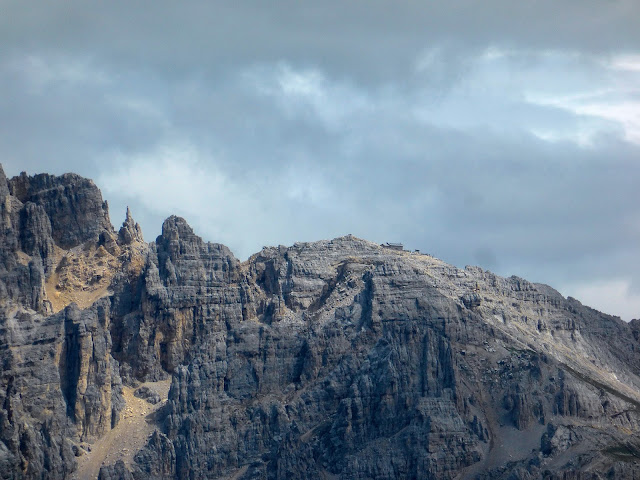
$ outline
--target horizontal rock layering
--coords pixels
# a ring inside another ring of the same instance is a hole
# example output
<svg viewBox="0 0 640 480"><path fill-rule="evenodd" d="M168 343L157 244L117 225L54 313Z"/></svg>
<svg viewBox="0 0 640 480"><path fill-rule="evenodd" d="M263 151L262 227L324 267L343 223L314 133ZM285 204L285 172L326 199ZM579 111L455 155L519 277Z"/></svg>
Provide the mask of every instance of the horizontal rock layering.
<svg viewBox="0 0 640 480"><path fill-rule="evenodd" d="M100 192L91 181L75 175L6 178L0 168L0 452L1 478L74 478L79 459L120 421L125 405L122 386L171 379L168 401L150 419L157 428L131 463L105 463L100 470L101 479L196 478L276 479L293 478L412 478L553 479L629 478L640 473L640 350L638 322L628 324L567 299L549 287L514 277L505 279L476 267L456 268L428 255L393 250L350 236L324 241L266 248L242 263L223 245L203 242L182 217L168 217L156 242L146 243L129 210L120 231L113 230Z"/></svg>

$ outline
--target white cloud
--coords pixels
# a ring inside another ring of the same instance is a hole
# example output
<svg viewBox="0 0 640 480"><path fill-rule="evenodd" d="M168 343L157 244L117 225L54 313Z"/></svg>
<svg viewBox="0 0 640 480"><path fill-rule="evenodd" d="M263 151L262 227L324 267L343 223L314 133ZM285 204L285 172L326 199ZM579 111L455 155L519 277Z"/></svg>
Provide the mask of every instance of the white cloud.
<svg viewBox="0 0 640 480"><path fill-rule="evenodd" d="M588 65L593 77L592 85L571 91L571 85L561 91L550 92L542 86L529 86L525 93L525 99L530 103L562 109L580 116L615 123L622 129L625 140L640 145L640 101L635 100L640 94L640 56L628 55L626 56L616 56L611 59L603 58ZM593 128L593 123L583 120L578 131L560 133L556 135L547 133L548 138L555 139L560 137L573 138L582 143L592 143L584 138L591 139L601 132L600 128ZM554 77L549 75L549 81L553 81Z"/></svg>
<svg viewBox="0 0 640 480"><path fill-rule="evenodd" d="M193 222L205 230L202 234L237 247L237 236L228 234L231 230L238 232L233 223L234 219L241 223L247 212L258 211L256 199L251 197L250 192L232 181L215 166L215 160L209 158L192 145L184 143L172 143L142 154L127 156L120 154L112 155L106 162L112 166L110 170L99 177L98 181L107 197L112 196L137 201L154 214L165 216L176 214L184 216L187 220Z"/></svg>
<svg viewBox="0 0 640 480"><path fill-rule="evenodd" d="M168 128L170 123L166 112L162 110L158 104L151 99L122 93L121 93L106 96L105 100L107 105L114 108L119 111L124 111L124 115L134 115L140 119L144 119L147 121L152 121L157 125Z"/></svg>
<svg viewBox="0 0 640 480"><path fill-rule="evenodd" d="M558 129L553 130L549 129L532 128L530 132L536 137L547 142L554 143L558 142L569 141L585 148L593 146L593 139L599 130L598 128L583 128L577 129L562 130Z"/></svg>
<svg viewBox="0 0 640 480"><path fill-rule="evenodd" d="M9 69L23 78L28 86L32 93L40 94L55 86L74 87L90 85L104 86L110 82L108 75L97 67L87 58L29 54L29 55L11 57L8 63Z"/></svg>
<svg viewBox="0 0 640 480"><path fill-rule="evenodd" d="M548 142L569 141L584 146L593 146L593 139L604 133L619 132L610 116L598 116L568 108L558 99L584 102L595 95L620 93L600 63L589 57L584 58L575 52L520 50L491 46L476 55L462 59L434 47L424 53L418 60L419 80L424 80L421 94L404 100L415 118L422 123L469 131L488 131L505 138L526 135L532 135ZM446 78L449 82L434 89L432 82L434 75Z"/></svg>
<svg viewBox="0 0 640 480"><path fill-rule="evenodd" d="M579 115L616 123L623 131L626 140L640 145L640 102L631 100L632 91L627 98L615 98L610 90L602 90L574 95L560 96L543 96L529 95L527 100L533 103L550 106L566 110ZM592 122L584 121L581 128L576 131L564 133L558 132L548 132L548 136L552 139L572 138L582 145L592 144L591 139L601 132L603 128L599 128Z"/></svg>
<svg viewBox="0 0 640 480"><path fill-rule="evenodd" d="M604 57L586 56L570 51L545 50L541 51L508 49L491 46L477 55L464 59L451 54L442 46L437 45L424 50L414 61L414 79L402 90L391 84L375 89L334 79L318 68L298 68L284 62L247 69L243 75L246 84L255 92L272 100L287 117L317 120L326 128L341 134L354 131L360 133L371 124L371 119L377 117L382 124L397 123L384 129L388 136L404 121L462 130L489 130L506 136L528 134L549 142L568 141L583 147L593 147L601 136L620 136L631 142L640 143L640 102L632 100L640 93L640 76L635 69L637 59L633 56L615 58L605 61Z"/></svg>
<svg viewBox="0 0 640 480"><path fill-rule="evenodd" d="M613 279L615 280L579 284L567 285L559 290L565 295L573 296L584 304L608 314L616 315L620 316L623 320L629 321L634 318L640 318L640 293L633 291L631 281L627 279Z"/></svg>
<svg viewBox="0 0 640 480"><path fill-rule="evenodd" d="M355 114L365 112L373 107L370 100L363 91L345 82L332 81L325 76L320 69L312 68L295 68L287 63L281 62L275 65L265 65L248 69L242 75L246 83L258 93L274 99L282 110L289 116L308 115L320 120L327 128L338 129L343 127L347 118Z"/></svg>
<svg viewBox="0 0 640 480"><path fill-rule="evenodd" d="M326 99L327 95L325 91L325 80L318 70L305 70L297 71L286 65L282 65L277 75L277 84L284 95L296 97L305 98L314 103L320 102Z"/></svg>
<svg viewBox="0 0 640 480"><path fill-rule="evenodd" d="M316 206L328 205L333 203L337 194L329 185L328 181L314 169L304 165L299 165L293 164L288 167L288 171L286 175L286 180L284 183L287 187L286 194L289 199L297 202L301 201Z"/></svg>
<svg viewBox="0 0 640 480"><path fill-rule="evenodd" d="M636 72L640 72L640 55L628 55L620 55L614 56L612 60L609 63L610 67L615 69Z"/></svg>
<svg viewBox="0 0 640 480"><path fill-rule="evenodd" d="M420 55L415 63L415 70L418 72L428 72L434 68L438 68L443 60L443 51L442 47L438 46L434 46L427 49Z"/></svg>
<svg viewBox="0 0 640 480"><path fill-rule="evenodd" d="M622 125L625 133L625 138L629 141L640 145L640 101L624 101L602 102L587 103L582 105L573 105L573 109L576 113L584 115L589 115L617 122Z"/></svg>
<svg viewBox="0 0 640 480"><path fill-rule="evenodd" d="M322 236L325 222L318 220L336 208L336 199L321 172L313 166L293 163L283 170L266 174L263 170L258 177L249 171L241 177L233 177L219 167L215 156L187 142L174 141L144 153L131 155L113 154L106 156L103 163L111 167L96 179L107 199L115 199L118 207L134 201L144 211L133 211L134 217L145 219L146 211L154 217L164 218L174 214L183 216L204 239L226 244L241 258L245 258L266 244L276 244L286 241L292 243L307 235L309 221L317 231L316 234ZM312 210L314 217L307 214Z"/></svg>

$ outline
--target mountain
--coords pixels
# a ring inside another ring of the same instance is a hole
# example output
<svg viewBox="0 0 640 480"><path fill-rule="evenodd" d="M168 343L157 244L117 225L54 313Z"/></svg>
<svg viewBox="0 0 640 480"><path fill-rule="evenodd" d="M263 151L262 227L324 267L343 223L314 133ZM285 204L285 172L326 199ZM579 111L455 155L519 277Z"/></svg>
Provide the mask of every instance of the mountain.
<svg viewBox="0 0 640 480"><path fill-rule="evenodd" d="M202 241L182 217L168 217L156 242L146 243L129 210L119 232L110 223L107 203L93 182L73 174L6 177L0 170L0 476L5 479L101 478L106 479L177 478L275 479L294 478L357 479L418 478L449 479L576 479L633 478L640 475L640 326L590 309L548 287L515 277L503 278L477 267L457 268L426 254L392 249L350 236L323 241L265 248L243 263L225 246Z"/></svg>

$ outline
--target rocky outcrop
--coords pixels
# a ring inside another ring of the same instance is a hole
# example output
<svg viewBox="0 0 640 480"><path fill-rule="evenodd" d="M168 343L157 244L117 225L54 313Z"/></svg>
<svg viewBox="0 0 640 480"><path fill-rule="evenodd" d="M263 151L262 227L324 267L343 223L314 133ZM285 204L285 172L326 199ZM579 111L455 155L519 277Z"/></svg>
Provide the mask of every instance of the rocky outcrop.
<svg viewBox="0 0 640 480"><path fill-rule="evenodd" d="M100 279L79 260L95 249L98 233L112 231L100 193L92 182L74 175L29 177L24 174L8 181L0 170L0 223L0 353L2 368L0 382L0 461L3 478L68 478L75 468L75 457L83 451L82 444L100 437L118 422L120 410L124 407L118 363L111 355L110 312L111 302L91 294L100 289ZM73 301L60 302L66 292L86 308L81 311ZM105 264L110 279L117 266ZM84 293L90 302L81 302ZM77 277L83 271L82 283Z"/></svg>
<svg viewBox="0 0 640 480"><path fill-rule="evenodd" d="M61 349L59 363L60 385L67 408L67 415L75 426L80 441L91 441L101 436L118 423L120 411L124 406L120 390L119 364L111 355L111 340L109 332L109 301L104 300L94 303L92 308L80 312L74 304L64 310L64 342Z"/></svg>
<svg viewBox="0 0 640 480"><path fill-rule="evenodd" d="M0 439L4 447L0 453L0 462L12 466L3 471L12 474L5 478L40 478L45 472L47 478L64 478L70 475L75 466L73 447L80 442L94 440L109 430L118 419L123 405L118 365L110 354L110 336L108 328L108 303L99 302L89 310L80 311L73 306L58 314L47 317L8 310L2 311L0 331L0 356L3 367L0 394Z"/></svg>
<svg viewBox="0 0 640 480"><path fill-rule="evenodd" d="M6 196L10 195L10 192L7 178L3 168L1 164L0 165L0 200L4 200Z"/></svg>
<svg viewBox="0 0 640 480"><path fill-rule="evenodd" d="M45 262L46 270L51 269L54 259L54 244L50 219L42 205L29 202L28 201L20 211L19 215L19 242L21 251L27 255L33 257L38 257Z"/></svg>
<svg viewBox="0 0 640 480"><path fill-rule="evenodd" d="M32 177L23 172L20 176L14 178L9 181L9 188L12 195L24 204L30 202L41 206L45 211L51 222L53 241L62 248L68 249L90 240L96 239L103 230L113 230L109 219L107 203L103 201L99 190L92 181L73 174L66 174L58 177L46 174L40 174Z"/></svg>
<svg viewBox="0 0 640 480"><path fill-rule="evenodd" d="M118 243L122 245L129 245L135 242L143 242L143 236L142 231L138 223L136 223L133 219L129 208L127 206L126 216L125 220L119 231L118 236Z"/></svg>
<svg viewBox="0 0 640 480"><path fill-rule="evenodd" d="M143 480L150 479L165 480L174 479L176 475L175 471L176 457L174 448L172 443L164 434L160 433L156 430L151 436L146 446L139 452L135 455L135 463L131 468L127 468L121 460L112 465L104 466L100 469L98 480Z"/></svg>
<svg viewBox="0 0 640 480"><path fill-rule="evenodd" d="M136 297L130 299L130 303L121 309L123 316L117 319L118 341L114 351L117 358L128 359L131 377L146 381L163 379L186 360L191 350L207 327L203 323L205 319L204 314L214 302L224 303L226 299L240 293L229 288L239 277L239 263L227 248L219 244L206 243L196 236L183 218L171 217L164 222L161 236L150 245L146 264ZM125 287L131 292L133 287Z"/></svg>
<svg viewBox="0 0 640 480"><path fill-rule="evenodd" d="M156 392L150 389L149 387L144 386L135 390L134 395L138 398L144 399L149 403L153 405L158 404L161 400L160 395Z"/></svg>
<svg viewBox="0 0 640 480"><path fill-rule="evenodd" d="M7 272L0 275L0 293L2 299L8 299L33 310L43 313L59 311L53 308L45 290L45 277L50 277L57 266L64 251L88 242L95 242L102 233L114 230L109 221L107 204L103 200L100 192L93 182L73 174L67 174L60 177L43 174L32 177L23 172L20 176L7 181L4 172L0 170L0 202L2 238L0 238L0 270Z"/></svg>
<svg viewBox="0 0 640 480"><path fill-rule="evenodd" d="M350 478L524 479L541 478L629 478L640 473L640 346L637 322L628 324L565 298L551 288L515 277L502 278L476 267L458 269L428 255L393 250L350 236L324 241L266 248L242 263L223 245L202 241L182 217L168 217L157 240L147 245L129 210L118 233L109 224L105 204L92 182L73 175L20 177L6 181L0 171L0 362L0 471L5 478L73 478L78 454L90 459L90 448L119 422L124 405L122 382L139 396L157 400L139 382L172 379L168 402L159 402L147 420L157 428L141 451L100 469L101 479L184 478Z"/></svg>

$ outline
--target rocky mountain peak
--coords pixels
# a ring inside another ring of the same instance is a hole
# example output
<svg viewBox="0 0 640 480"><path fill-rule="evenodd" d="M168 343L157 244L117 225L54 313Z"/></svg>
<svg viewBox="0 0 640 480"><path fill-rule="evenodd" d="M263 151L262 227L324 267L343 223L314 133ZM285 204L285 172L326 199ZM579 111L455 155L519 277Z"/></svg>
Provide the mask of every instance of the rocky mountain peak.
<svg viewBox="0 0 640 480"><path fill-rule="evenodd" d="M2 201L6 196L10 194L9 188L8 181L1 163L0 166L0 201Z"/></svg>
<svg viewBox="0 0 640 480"><path fill-rule="evenodd" d="M135 242L144 242L142 231L138 223L135 222L131 214L129 207L127 207L125 220L122 225L120 229L118 234L119 242L125 245L129 245Z"/></svg>
<svg viewBox="0 0 640 480"><path fill-rule="evenodd" d="M52 238L56 245L64 249L72 248L88 240L96 239L103 230L111 231L112 227L109 219L108 206L102 198L101 192L91 180L70 173L59 176L44 174L30 176L23 172L18 176L12 178L8 184L11 195L24 204L30 202L41 206L50 220L52 228Z"/></svg>
<svg viewBox="0 0 640 480"><path fill-rule="evenodd" d="M225 245L203 241L181 216L168 217L157 240L146 245L129 209L117 234L109 223L106 203L94 183L76 175L21 175L6 182L0 168L0 195L6 191L0 214L0 478L55 479L230 478L243 479L300 478L567 479L633 478L640 475L640 338L638 320L628 324L563 297L552 288L516 277L504 278L477 267L459 269L429 255L406 251L396 244L380 245L351 236L265 248L241 264Z"/></svg>
<svg viewBox="0 0 640 480"><path fill-rule="evenodd" d="M178 241L181 239L185 242L189 242L202 243L202 239L196 235L193 230L185 219L178 216L172 215L163 222L161 238L165 241L170 241L174 240Z"/></svg>

